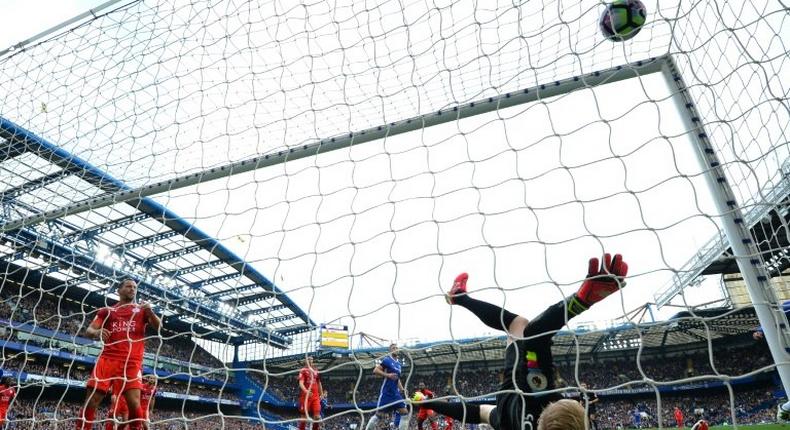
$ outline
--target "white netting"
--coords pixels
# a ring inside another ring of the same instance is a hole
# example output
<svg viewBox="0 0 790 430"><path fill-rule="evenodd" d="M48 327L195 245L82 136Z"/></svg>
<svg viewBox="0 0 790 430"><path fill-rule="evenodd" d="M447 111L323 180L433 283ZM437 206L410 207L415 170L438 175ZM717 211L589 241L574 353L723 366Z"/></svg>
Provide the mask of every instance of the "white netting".
<svg viewBox="0 0 790 430"><path fill-rule="evenodd" d="M457 272L469 271L474 295L529 317L577 289L585 274L585 259L608 250L624 253L632 269L628 288L571 323L582 335L563 334L556 349L561 377L570 388L587 381L603 398L604 428L614 428L634 410L671 420L668 407L699 395L704 417L717 422L752 422L764 418L782 393L772 378L775 365L764 345L748 350L758 320L749 312L695 308L727 303L716 283L696 275L736 272L720 229L721 222L684 118L689 112L675 105L678 89L642 65L672 57L685 81L708 137L749 223L764 220L755 238L772 277L787 270L788 123L787 12L779 2L648 2L648 23L634 39L619 44L603 39L598 28L602 1L434 1L328 2L190 1L121 3L0 58L0 115L4 119L0 158L2 292L5 347L1 365L21 386L12 421L20 428L48 425L73 427L84 380L99 349L81 335L105 297L118 298L107 288L122 275L134 275L144 284L139 293L164 316L166 330L149 336L149 366L160 366L161 406L154 418L162 428L232 428L261 418L277 426L295 425L295 355L316 351L316 322L348 325L355 348L359 334L407 342L444 340L411 350L409 389L422 378L442 394L485 397L497 388L474 373L482 368L488 381L499 382L503 344L470 313L446 306L443 296ZM529 90L540 95L540 84L570 89L574 78L599 73L612 78L618 65L632 71L626 80L578 89L366 143L196 184L179 179L241 161L409 119L419 123L439 111L454 116L454 107ZM328 420L324 425L354 429L374 405L379 380L368 378L376 351L347 358L326 353L321 360L334 412L351 411ZM169 191L145 199L101 205L16 230L2 226L83 201L171 180ZM699 285L659 311L648 305L657 290L674 281L682 288L693 281ZM732 349L757 352L758 359L739 365L721 354ZM630 325L670 317L678 308L693 311L667 323L636 328ZM230 371L235 354L243 370ZM40 137L20 138L22 128Z"/></svg>

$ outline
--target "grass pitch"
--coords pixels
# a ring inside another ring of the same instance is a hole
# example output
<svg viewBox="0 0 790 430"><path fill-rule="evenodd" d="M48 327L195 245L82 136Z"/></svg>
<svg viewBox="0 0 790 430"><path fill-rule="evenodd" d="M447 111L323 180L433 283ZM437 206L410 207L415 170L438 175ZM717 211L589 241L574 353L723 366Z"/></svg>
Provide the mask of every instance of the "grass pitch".
<svg viewBox="0 0 790 430"><path fill-rule="evenodd" d="M756 425L739 425L737 429L760 430L790 430L790 424L760 424ZM735 426L729 425L731 426L711 426L709 430L734 430ZM676 429L678 427L665 426L664 430ZM642 429L645 430L658 430L657 428L655 429ZM685 427L684 430L689 430L689 427Z"/></svg>

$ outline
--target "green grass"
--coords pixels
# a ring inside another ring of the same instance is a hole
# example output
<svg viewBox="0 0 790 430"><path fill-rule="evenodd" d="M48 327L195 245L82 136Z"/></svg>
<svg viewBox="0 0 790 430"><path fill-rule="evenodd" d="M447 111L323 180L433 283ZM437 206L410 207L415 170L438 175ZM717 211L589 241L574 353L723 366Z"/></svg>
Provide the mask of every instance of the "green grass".
<svg viewBox="0 0 790 430"><path fill-rule="evenodd" d="M738 428L740 429L757 430L790 430L790 424L760 424L758 425L739 425ZM733 426L711 426L709 430L733 430ZM663 428L666 430L675 429L678 427L670 427L668 426ZM685 427L685 430L689 430L689 427ZM659 430L657 429L645 429L648 430Z"/></svg>

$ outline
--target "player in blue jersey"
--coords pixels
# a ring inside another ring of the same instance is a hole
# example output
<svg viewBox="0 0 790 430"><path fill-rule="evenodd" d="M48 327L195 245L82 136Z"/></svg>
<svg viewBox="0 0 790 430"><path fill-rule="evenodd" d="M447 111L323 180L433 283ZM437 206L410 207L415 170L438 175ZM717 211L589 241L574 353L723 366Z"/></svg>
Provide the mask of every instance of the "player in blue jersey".
<svg viewBox="0 0 790 430"><path fill-rule="evenodd" d="M641 427L641 421L642 415L641 411L637 408L636 408L631 412L633 424L635 428L640 429Z"/></svg>
<svg viewBox="0 0 790 430"><path fill-rule="evenodd" d="M328 398L328 391L324 389L323 390L320 399L320 408L321 406L320 417L324 418L325 414L329 407Z"/></svg>
<svg viewBox="0 0 790 430"><path fill-rule="evenodd" d="M597 258L590 258L586 278L576 293L552 305L536 318L529 320L493 304L470 297L466 287L468 276L465 272L458 275L447 297L448 303L462 307L470 311L489 327L505 331L508 335L505 353L505 374L509 376L502 381L496 396L496 405L479 405L465 402L427 401L420 404L443 415L472 424L487 423L495 430L584 430L588 428L585 410L578 402L564 398L557 390L555 370L551 349L553 336L570 320L623 287L628 268L621 255L604 254L602 261Z"/></svg>
<svg viewBox="0 0 790 430"><path fill-rule="evenodd" d="M401 365L397 358L398 349L396 344L391 344L389 348L389 354L383 358L381 362L374 368L374 374L383 377L384 381L381 387L377 405L376 412L367 423L366 430L373 430L376 426L380 419L384 419L384 414L394 411L403 416L398 425L399 430L407 430L409 425L409 412L406 406L404 399L405 390L400 380L401 369Z"/></svg>

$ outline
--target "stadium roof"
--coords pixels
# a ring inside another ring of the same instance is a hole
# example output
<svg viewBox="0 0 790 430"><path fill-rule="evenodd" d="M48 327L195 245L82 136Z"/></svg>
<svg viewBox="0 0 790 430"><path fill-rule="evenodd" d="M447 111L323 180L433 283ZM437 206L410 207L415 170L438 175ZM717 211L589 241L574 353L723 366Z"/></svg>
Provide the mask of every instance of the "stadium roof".
<svg viewBox="0 0 790 430"><path fill-rule="evenodd" d="M10 231L2 228L4 224L65 206L74 201L131 189L127 185L79 157L5 119L0 117L0 258L0 268L6 277L25 276L31 272L56 283L65 291L79 289L107 295L114 293L107 289L121 278L129 276L139 281L138 296L154 303L165 316L165 323L194 326L211 338L240 343L248 341L266 342L281 348L287 347L292 335L315 328L315 323L288 296L266 277L220 242L151 198L142 198L81 213Z"/></svg>
<svg viewBox="0 0 790 430"><path fill-rule="evenodd" d="M641 324L624 324L602 330L589 331L585 330L561 331L554 337L553 353L556 360L574 360L578 351L582 358L604 353L634 353L641 347L646 354L652 351L666 351L672 347L699 344L707 345L708 339L715 341L733 336L749 334L760 324L752 307L734 309L723 308L681 312L664 322ZM402 351L410 357L409 361L416 366L429 367L448 367L457 363L478 363L493 367L501 366L504 360L506 337L500 336L424 343L402 347ZM365 367L372 367L374 362L387 354L387 347L356 349L351 353L341 350L323 350L315 354L320 368L325 369L329 367L360 364ZM294 369L301 366L300 360L304 355L266 359L266 366L270 371Z"/></svg>
<svg viewBox="0 0 790 430"><path fill-rule="evenodd" d="M769 276L780 276L790 267L790 193L790 159L783 164L779 180L770 184L758 193L759 203L754 200L741 205L744 209L744 217L746 224L750 226L752 235L766 265ZM732 274L740 272L735 258L724 233L720 232L701 247L699 252L682 267L678 271L669 284L655 295L656 304L660 307L668 303L687 286L697 278L705 275Z"/></svg>

